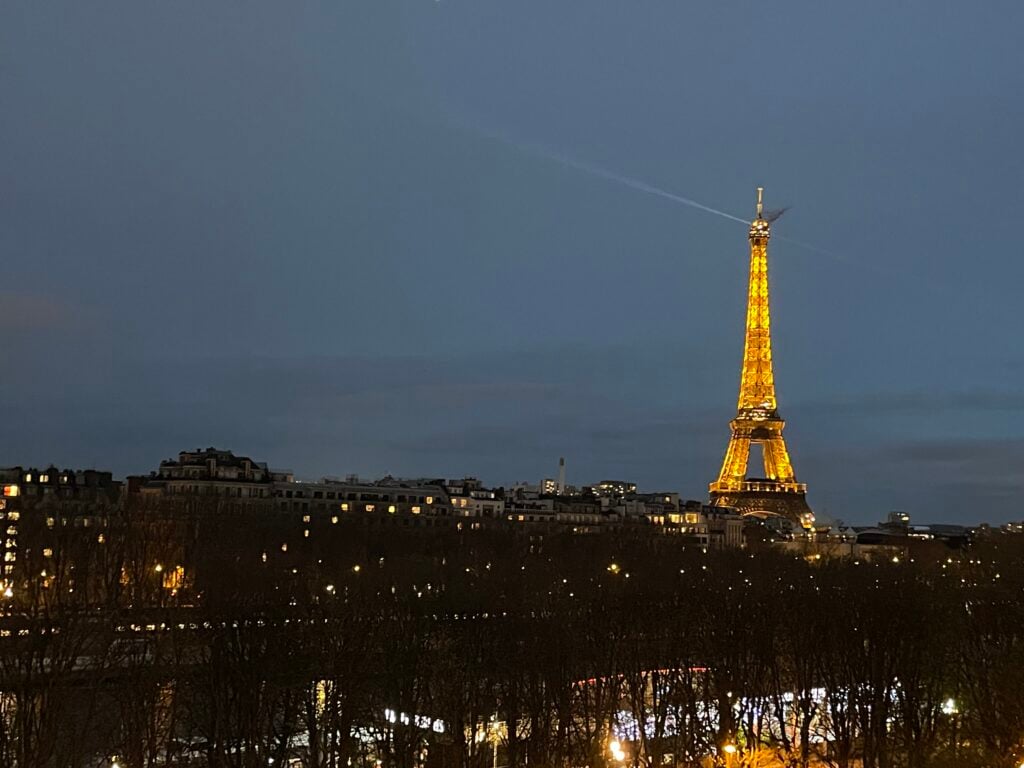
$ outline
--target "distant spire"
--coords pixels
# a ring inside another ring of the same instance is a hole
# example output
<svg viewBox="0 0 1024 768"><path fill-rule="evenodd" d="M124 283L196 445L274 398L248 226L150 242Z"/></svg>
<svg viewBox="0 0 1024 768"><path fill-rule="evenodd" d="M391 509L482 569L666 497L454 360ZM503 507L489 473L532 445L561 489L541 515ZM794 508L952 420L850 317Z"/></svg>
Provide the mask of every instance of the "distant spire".
<svg viewBox="0 0 1024 768"><path fill-rule="evenodd" d="M758 219L762 218L763 208L763 188L758 186L757 191L757 217Z"/></svg>

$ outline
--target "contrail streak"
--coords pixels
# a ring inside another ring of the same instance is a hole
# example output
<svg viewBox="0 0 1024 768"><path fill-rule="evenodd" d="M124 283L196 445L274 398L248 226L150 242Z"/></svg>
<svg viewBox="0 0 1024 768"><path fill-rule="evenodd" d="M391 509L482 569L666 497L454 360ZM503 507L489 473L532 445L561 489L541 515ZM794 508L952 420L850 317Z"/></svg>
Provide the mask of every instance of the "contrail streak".
<svg viewBox="0 0 1024 768"><path fill-rule="evenodd" d="M667 199L746 225L750 223L747 220L711 207L689 198L675 194L638 180L615 173L593 165L552 153L544 152L543 156L569 167L606 180L617 182L635 190Z"/></svg>
<svg viewBox="0 0 1024 768"><path fill-rule="evenodd" d="M656 196L748 226L751 220L719 210L687 197L676 194L647 183L565 155L542 146L519 142L501 134L476 128L475 130L494 140L536 157L540 157L578 171L609 181L621 184L637 191ZM802 249L849 263L849 259L833 251L781 235L775 235L774 237ZM787 208L774 212L774 218L778 218Z"/></svg>
<svg viewBox="0 0 1024 768"><path fill-rule="evenodd" d="M660 197L746 225L750 224L748 220L711 207L689 198L668 191L639 180L615 173L601 167L572 158L544 147L517 142L505 136L491 132L484 132L488 137L534 156L543 158L605 180L619 183L635 190Z"/></svg>

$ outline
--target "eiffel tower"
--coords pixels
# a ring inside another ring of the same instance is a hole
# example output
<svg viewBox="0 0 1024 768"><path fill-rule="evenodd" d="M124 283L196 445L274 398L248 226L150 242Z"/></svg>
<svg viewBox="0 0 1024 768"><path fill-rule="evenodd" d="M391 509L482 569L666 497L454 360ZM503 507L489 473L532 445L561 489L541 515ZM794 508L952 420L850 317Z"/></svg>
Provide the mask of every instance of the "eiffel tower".
<svg viewBox="0 0 1024 768"><path fill-rule="evenodd" d="M785 423L778 413L771 352L767 251L771 222L777 217L763 213L763 188L757 188L757 215L749 228L750 266L744 357L742 366L737 415L730 423L731 437L718 479L710 485L711 503L716 506L734 507L743 514L780 516L806 528L813 526L814 517L806 501L806 485L797 482L782 433ZM764 478L747 478L751 444L760 445L763 454Z"/></svg>

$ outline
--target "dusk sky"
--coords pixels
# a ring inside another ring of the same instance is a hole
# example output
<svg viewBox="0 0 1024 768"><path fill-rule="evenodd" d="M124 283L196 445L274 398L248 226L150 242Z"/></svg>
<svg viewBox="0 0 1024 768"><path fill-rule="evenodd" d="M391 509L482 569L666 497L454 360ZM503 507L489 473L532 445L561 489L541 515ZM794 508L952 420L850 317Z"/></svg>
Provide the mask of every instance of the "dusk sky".
<svg viewBox="0 0 1024 768"><path fill-rule="evenodd" d="M494 485L552 476L565 455L572 484L615 478L704 499L725 451L739 383L748 259L746 226L558 162L556 156L607 169L748 220L760 184L769 207L793 206L774 227L770 255L777 392L796 473L814 510L862 524L900 508L920 522L1001 522L1024 517L1024 356L1020 230L1024 209L1024 70L1019 63L1024 4L1013 2L734 3L429 0L338 2L65 2L4 2L0 20L0 466L48 464L146 473L180 450L217 445L314 479L324 475L477 476Z"/></svg>

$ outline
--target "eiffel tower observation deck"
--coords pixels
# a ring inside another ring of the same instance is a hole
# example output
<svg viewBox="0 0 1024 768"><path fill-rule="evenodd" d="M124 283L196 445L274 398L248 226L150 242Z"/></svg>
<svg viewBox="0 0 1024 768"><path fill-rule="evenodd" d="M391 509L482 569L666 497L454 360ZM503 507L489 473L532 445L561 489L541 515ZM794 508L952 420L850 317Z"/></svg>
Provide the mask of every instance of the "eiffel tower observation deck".
<svg viewBox="0 0 1024 768"><path fill-rule="evenodd" d="M734 507L744 514L765 516L776 515L808 528L813 525L814 517L806 501L806 485L797 481L782 432L785 424L778 411L774 380L771 346L767 255L772 221L778 217L763 211L763 188L757 188L757 215L749 228L750 264L744 355L741 373L737 415L730 423L731 436L719 476L710 486L711 504ZM763 457L764 478L747 477L752 444L760 446Z"/></svg>

